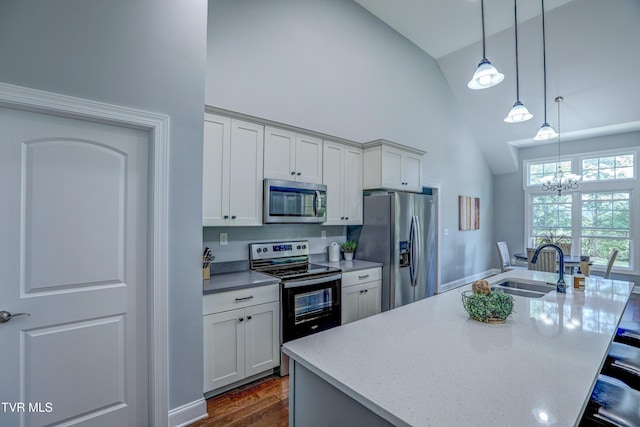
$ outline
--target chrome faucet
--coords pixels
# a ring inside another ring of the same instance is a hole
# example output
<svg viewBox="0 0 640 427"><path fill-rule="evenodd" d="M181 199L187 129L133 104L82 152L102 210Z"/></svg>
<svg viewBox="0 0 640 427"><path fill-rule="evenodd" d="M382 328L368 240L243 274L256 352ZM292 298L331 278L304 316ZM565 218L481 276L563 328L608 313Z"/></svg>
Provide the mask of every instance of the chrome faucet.
<svg viewBox="0 0 640 427"><path fill-rule="evenodd" d="M566 285L564 279L564 255L561 248L554 244L547 243L537 247L531 261L532 264L536 264L539 253L543 248L547 247L551 247L555 249L558 253L559 263L559 278L557 282L557 289L556 289L558 293L566 293Z"/></svg>

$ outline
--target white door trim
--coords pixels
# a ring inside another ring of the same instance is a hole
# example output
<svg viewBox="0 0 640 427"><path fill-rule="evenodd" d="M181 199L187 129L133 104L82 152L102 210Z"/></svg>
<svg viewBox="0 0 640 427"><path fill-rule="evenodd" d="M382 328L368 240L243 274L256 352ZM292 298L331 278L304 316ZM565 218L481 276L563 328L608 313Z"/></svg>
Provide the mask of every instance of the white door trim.
<svg viewBox="0 0 640 427"><path fill-rule="evenodd" d="M151 153L149 173L150 191L150 233L149 252L150 256L149 277L150 290L148 303L149 311L149 336L150 342L149 355L150 425L164 427L168 426L168 255L168 161L169 139L169 117L161 114L151 113L129 108L12 85L0 82L0 106L38 112L52 113L60 116L93 120L103 123L146 130L149 131Z"/></svg>

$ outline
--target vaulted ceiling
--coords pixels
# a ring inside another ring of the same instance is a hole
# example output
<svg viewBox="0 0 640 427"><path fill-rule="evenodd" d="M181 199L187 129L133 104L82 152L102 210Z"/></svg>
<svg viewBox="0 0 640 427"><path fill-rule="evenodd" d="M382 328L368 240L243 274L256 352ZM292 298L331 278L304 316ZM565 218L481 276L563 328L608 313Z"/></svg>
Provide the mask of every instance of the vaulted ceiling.
<svg viewBox="0 0 640 427"><path fill-rule="evenodd" d="M520 83L520 99L534 115L533 119L520 124L507 124L503 120L516 99L513 0L485 0L486 56L505 76L504 81L495 87L478 91L468 89L467 84L482 57L480 0L355 0L362 6L436 59L459 105L476 140L481 147L493 172L497 174L516 172L519 166L518 148L542 143L532 139L544 120L541 1L518 0L518 36ZM545 7L547 66L547 120L557 131L556 95L565 97L561 107L561 138L563 142L610 134L640 130L640 108L636 106L640 93L640 0L546 0ZM558 143L556 139L546 143Z"/></svg>

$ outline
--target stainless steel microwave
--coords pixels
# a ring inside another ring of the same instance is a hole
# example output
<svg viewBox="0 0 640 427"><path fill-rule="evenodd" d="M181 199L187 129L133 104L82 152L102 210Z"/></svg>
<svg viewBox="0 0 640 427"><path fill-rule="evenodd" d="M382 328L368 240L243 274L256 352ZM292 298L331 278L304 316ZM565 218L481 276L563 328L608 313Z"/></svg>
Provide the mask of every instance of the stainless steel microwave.
<svg viewBox="0 0 640 427"><path fill-rule="evenodd" d="M321 223L326 221L326 193L327 189L326 185L269 179L264 179L264 196L263 221L265 224L274 223Z"/></svg>

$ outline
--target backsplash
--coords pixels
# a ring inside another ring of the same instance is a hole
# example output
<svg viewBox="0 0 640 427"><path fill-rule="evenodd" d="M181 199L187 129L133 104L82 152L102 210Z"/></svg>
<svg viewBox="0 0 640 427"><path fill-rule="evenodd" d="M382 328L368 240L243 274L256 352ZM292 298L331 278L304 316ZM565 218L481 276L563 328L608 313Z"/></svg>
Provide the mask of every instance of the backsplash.
<svg viewBox="0 0 640 427"><path fill-rule="evenodd" d="M245 261L249 259L248 247L249 243L291 240L308 240L310 244L310 254L326 254L328 245L334 241L341 243L346 240L346 226L324 226L317 224L269 224L258 227L203 227L203 245L211 249L215 258L212 269L216 271L216 264L234 261ZM228 244L220 246L220 233L227 233ZM321 238L322 231L326 231L326 239Z"/></svg>

